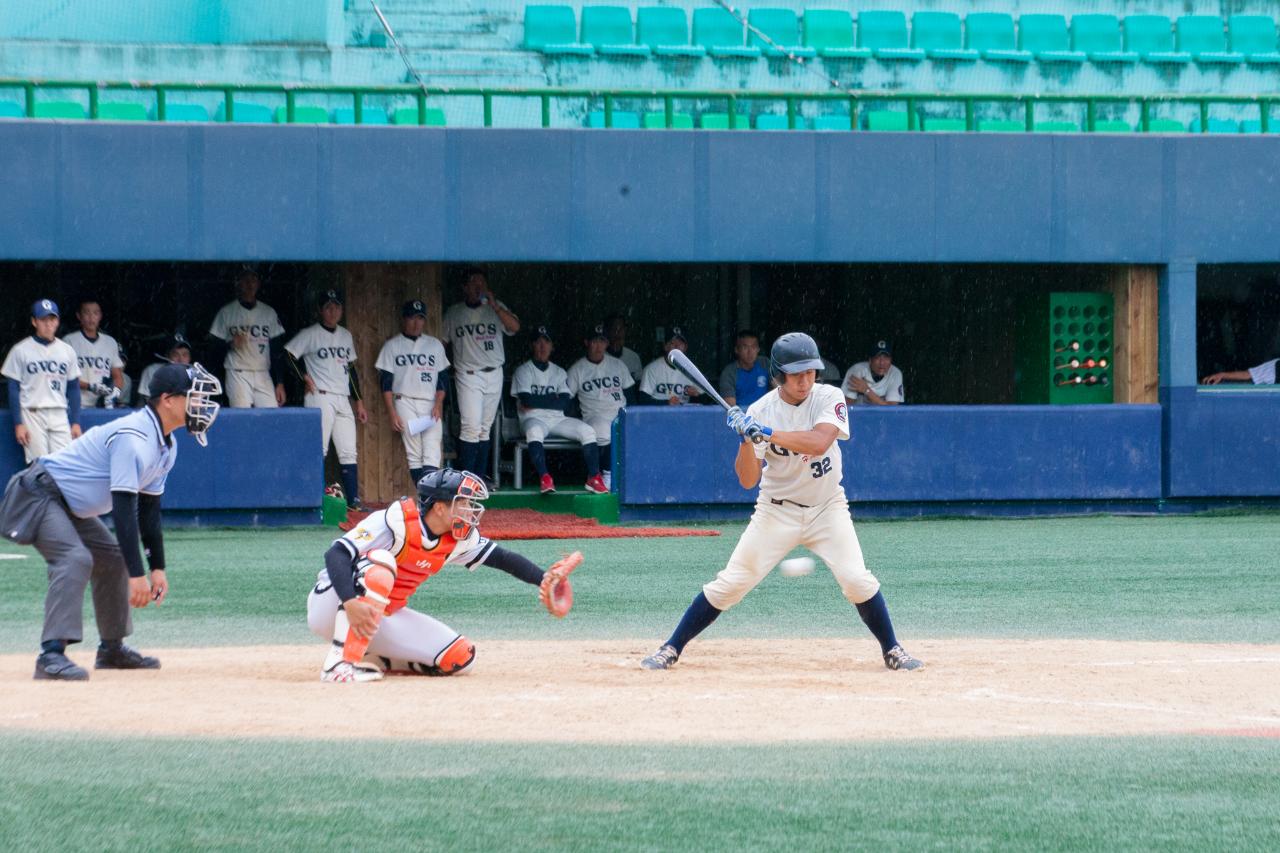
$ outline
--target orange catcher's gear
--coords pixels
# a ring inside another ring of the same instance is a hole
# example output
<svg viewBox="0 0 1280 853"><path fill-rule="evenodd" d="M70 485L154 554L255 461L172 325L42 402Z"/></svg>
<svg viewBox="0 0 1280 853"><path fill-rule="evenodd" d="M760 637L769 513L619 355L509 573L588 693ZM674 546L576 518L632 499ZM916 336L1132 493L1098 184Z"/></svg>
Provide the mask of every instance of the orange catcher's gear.
<svg viewBox="0 0 1280 853"><path fill-rule="evenodd" d="M443 675L451 675L463 670L471 664L475 657L475 647L466 637L460 636L438 655L435 661L436 674Z"/></svg>
<svg viewBox="0 0 1280 853"><path fill-rule="evenodd" d="M362 570L359 581L365 592L358 600L374 607L379 622L390 603L390 595L396 580L396 572L391 568L379 562L371 562ZM339 624L347 623L343 648L343 660L353 664L359 663L364 657L373 634L363 637L357 635L344 617Z"/></svg>
<svg viewBox="0 0 1280 853"><path fill-rule="evenodd" d="M389 594L390 602L385 612L389 615L403 608L408 600L425 580L440 571L459 541L450 533L443 533L434 547L428 547L424 541L417 502L407 498L399 502L404 519L404 543L399 553L395 555L397 566L395 583Z"/></svg>

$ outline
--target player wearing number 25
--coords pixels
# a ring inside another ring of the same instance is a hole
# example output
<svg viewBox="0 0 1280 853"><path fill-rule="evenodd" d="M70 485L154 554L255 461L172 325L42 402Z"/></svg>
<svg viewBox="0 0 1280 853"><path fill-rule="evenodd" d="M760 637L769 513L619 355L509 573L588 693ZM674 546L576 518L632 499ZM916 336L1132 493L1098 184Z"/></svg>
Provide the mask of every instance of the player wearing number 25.
<svg viewBox="0 0 1280 853"><path fill-rule="evenodd" d="M772 347L769 371L780 385L743 412L736 406L729 409L728 426L742 438L735 461L735 472L744 490L761 485L754 514L724 569L695 598L665 645L641 662L644 669L668 669L677 662L686 644L759 584L778 562L798 545L810 549L829 566L843 593L880 644L885 665L891 670L912 670L924 667L898 644L879 582L865 565L841 481L842 469L838 441L849 439L846 403L839 388L814 383L823 365L816 343L807 334L795 332L781 336ZM745 437L759 434L762 427L772 431L765 440L751 442Z"/></svg>
<svg viewBox="0 0 1280 853"><path fill-rule="evenodd" d="M52 300L42 299L32 305L32 324L36 333L16 344L9 352L0 371L8 379L9 402L17 443L22 446L28 463L46 454L58 451L80 435L79 416L81 404L78 382L81 373L75 351L56 336L60 321L58 307Z"/></svg>

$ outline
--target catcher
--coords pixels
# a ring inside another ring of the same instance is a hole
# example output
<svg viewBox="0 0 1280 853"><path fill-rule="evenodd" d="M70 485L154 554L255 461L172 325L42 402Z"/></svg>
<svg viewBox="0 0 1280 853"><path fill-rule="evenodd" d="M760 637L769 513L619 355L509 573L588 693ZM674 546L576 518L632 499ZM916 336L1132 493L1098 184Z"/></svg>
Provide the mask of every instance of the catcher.
<svg viewBox="0 0 1280 853"><path fill-rule="evenodd" d="M488 493L480 477L465 471L442 469L428 472L417 483L418 499L405 498L367 517L330 546L316 584L308 598L308 626L313 633L333 642L320 673L322 682L360 682L381 680L384 672L447 676L465 672L475 659L475 647L467 638L432 617L405 606L421 583L450 563L473 569L483 563L539 587L539 599L556 618L565 616L573 603L568 575L582 562L581 553L572 553L544 572L527 559L481 537L478 527Z"/></svg>

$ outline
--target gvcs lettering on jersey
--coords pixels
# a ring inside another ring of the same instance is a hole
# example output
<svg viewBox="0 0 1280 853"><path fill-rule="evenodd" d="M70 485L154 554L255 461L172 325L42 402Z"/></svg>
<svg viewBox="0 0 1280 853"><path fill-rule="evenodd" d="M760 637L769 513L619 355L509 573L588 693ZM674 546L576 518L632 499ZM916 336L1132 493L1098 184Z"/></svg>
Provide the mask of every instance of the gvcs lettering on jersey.
<svg viewBox="0 0 1280 853"><path fill-rule="evenodd" d="M455 337L460 338L472 335L488 335L493 336L497 334L497 325L492 323L487 324L468 324L455 328Z"/></svg>
<svg viewBox="0 0 1280 853"><path fill-rule="evenodd" d="M88 367L106 371L111 369L111 358L104 356L78 356L78 362L81 367Z"/></svg>
<svg viewBox="0 0 1280 853"><path fill-rule="evenodd" d="M329 347L321 347L317 349L316 356L321 359L331 358L336 359L345 359L350 361L352 357L352 349L348 347L334 346Z"/></svg>
<svg viewBox="0 0 1280 853"><path fill-rule="evenodd" d="M229 332L231 336L243 333L252 338L270 338L272 330L268 325L251 324L246 326L229 326Z"/></svg>
<svg viewBox="0 0 1280 853"><path fill-rule="evenodd" d="M68 365L60 362L42 360L33 362L26 365L26 373L33 375L40 373L50 373L64 375L68 374Z"/></svg>
<svg viewBox="0 0 1280 853"><path fill-rule="evenodd" d="M557 386L549 385L529 385L529 393L534 396L551 395L555 395L559 393Z"/></svg>
<svg viewBox="0 0 1280 853"><path fill-rule="evenodd" d="M681 383L655 383L655 395L668 395L681 396L685 394L686 390L689 386Z"/></svg>
<svg viewBox="0 0 1280 853"><path fill-rule="evenodd" d="M435 356L426 354L416 353L408 353L395 356L394 363L397 367L407 366L428 367L434 367L436 362Z"/></svg>
<svg viewBox="0 0 1280 853"><path fill-rule="evenodd" d="M593 390L601 390L611 388L621 388L621 379L616 375L611 377L601 377L589 379L583 382L581 386L581 391L588 393Z"/></svg>

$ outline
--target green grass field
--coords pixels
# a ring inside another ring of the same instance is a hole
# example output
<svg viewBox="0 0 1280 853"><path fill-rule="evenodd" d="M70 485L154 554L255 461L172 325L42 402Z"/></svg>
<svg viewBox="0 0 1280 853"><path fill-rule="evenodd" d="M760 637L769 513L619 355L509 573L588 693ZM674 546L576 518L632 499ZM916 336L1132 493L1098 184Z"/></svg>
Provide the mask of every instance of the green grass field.
<svg viewBox="0 0 1280 853"><path fill-rule="evenodd" d="M0 835L7 849L622 849L626 850L743 849L1278 849L1280 834L1275 792L1280 738L1097 738L718 747L693 745L405 744L334 740L247 742L129 739L129 721L147 708L103 708L120 717L120 739L5 733L0 744ZM858 525L869 564L881 579L901 637L1079 638L1280 643L1280 576L1274 559L1280 515L1212 517L883 522ZM542 564L580 544L587 562L575 579L576 611L559 624L538 610L531 589L492 569L451 570L424 585L414 603L477 639L665 637L689 600L726 559L742 526L725 525L721 538L508 543ZM313 642L302 621L305 598L332 533L302 530L174 532L167 535L173 593L168 605L138 614L135 639L140 648ZM826 572L794 581L774 575L708 632L715 636L862 636L864 629ZM0 562L0 651L35 654L44 584L43 564L31 550L0 547L30 558ZM423 681L424 710L433 682Z"/></svg>

